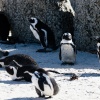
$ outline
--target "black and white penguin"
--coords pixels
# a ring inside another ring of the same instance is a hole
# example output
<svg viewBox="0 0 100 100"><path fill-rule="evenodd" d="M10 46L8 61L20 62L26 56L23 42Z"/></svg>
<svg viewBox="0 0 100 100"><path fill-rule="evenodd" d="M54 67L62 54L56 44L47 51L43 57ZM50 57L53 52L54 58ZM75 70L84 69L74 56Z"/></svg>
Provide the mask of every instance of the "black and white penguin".
<svg viewBox="0 0 100 100"><path fill-rule="evenodd" d="M31 76L29 74L25 73L24 72L28 71L32 73L36 71L38 68L39 70L39 67L34 65L22 65L18 64L14 59L10 64L5 66L5 69L7 73L8 73L12 80L17 81L24 80L30 82L31 82Z"/></svg>
<svg viewBox="0 0 100 100"><path fill-rule="evenodd" d="M29 20L30 24L30 29L37 40L40 41L40 42L44 49L40 49L36 51L38 52L48 52L54 50L55 50L59 47L56 46L55 37L53 32L48 26L38 19L33 17L32 16ZM45 50L48 48L53 49L51 50Z"/></svg>
<svg viewBox="0 0 100 100"><path fill-rule="evenodd" d="M62 37L62 39L60 43L61 45L59 54L59 58L62 62L62 64L74 64L76 61L76 47L72 40L72 35L69 33L64 33Z"/></svg>
<svg viewBox="0 0 100 100"><path fill-rule="evenodd" d="M97 54L99 61L100 64L100 37L98 37L97 40Z"/></svg>
<svg viewBox="0 0 100 100"><path fill-rule="evenodd" d="M51 98L54 94L55 95L59 92L59 88L58 85L54 79L55 78L53 78L49 75L48 74L45 70L41 69L38 70L33 73L29 73L28 70L26 73L28 73L32 76L31 81L32 79L32 82L35 87L37 93L39 97L43 97L50 96L47 98Z"/></svg>

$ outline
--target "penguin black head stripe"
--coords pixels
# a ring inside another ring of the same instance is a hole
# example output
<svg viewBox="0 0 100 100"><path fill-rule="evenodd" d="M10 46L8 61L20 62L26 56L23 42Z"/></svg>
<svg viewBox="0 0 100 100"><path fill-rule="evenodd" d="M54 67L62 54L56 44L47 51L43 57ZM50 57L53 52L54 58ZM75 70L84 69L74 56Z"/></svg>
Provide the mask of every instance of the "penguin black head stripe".
<svg viewBox="0 0 100 100"><path fill-rule="evenodd" d="M53 32L48 26L38 19L33 17L32 16L29 20L30 24L30 29L37 40L39 40L44 49L39 49L38 52L46 52L47 50L45 49L49 48L53 50L56 50L57 48L55 41L55 37Z"/></svg>
<svg viewBox="0 0 100 100"><path fill-rule="evenodd" d="M11 75L15 74L14 73L14 71L13 67L9 66L6 66L5 68L7 72Z"/></svg>
<svg viewBox="0 0 100 100"><path fill-rule="evenodd" d="M12 79L13 80L17 80L15 79L23 78L18 76L18 71L19 67L21 67L14 59L10 64L5 66L5 69L8 74L9 74Z"/></svg>
<svg viewBox="0 0 100 100"><path fill-rule="evenodd" d="M37 19L35 17L31 17L29 20L29 21L31 24L35 24L36 26L37 22Z"/></svg>

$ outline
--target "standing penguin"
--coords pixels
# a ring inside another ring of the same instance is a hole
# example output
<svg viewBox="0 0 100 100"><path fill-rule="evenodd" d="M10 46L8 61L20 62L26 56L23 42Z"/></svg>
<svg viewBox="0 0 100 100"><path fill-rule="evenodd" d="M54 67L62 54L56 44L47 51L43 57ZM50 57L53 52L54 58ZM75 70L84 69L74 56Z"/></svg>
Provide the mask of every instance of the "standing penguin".
<svg viewBox="0 0 100 100"><path fill-rule="evenodd" d="M40 49L36 51L39 52L49 52L52 50L47 50L45 49L49 48L53 50L56 50L57 48L55 41L55 37L53 31L45 24L38 19L33 17L32 16L29 20L30 24L30 29L35 37L36 39L40 41L44 49Z"/></svg>
<svg viewBox="0 0 100 100"><path fill-rule="evenodd" d="M99 59L99 64L100 62L100 37L95 38L97 39L97 55Z"/></svg>
<svg viewBox="0 0 100 100"><path fill-rule="evenodd" d="M40 98L41 97L50 96L47 98L51 98L54 94L55 95L59 92L59 88L58 85L54 79L55 78L50 77L50 76L44 69L40 69L36 71L33 73L29 73L27 70L26 73L28 73L33 76L32 77L31 79L33 84L34 84L36 91Z"/></svg>
<svg viewBox="0 0 100 100"><path fill-rule="evenodd" d="M62 64L74 64L76 60L76 47L72 40L72 35L69 33L64 33L62 37L61 44L60 42L61 45L59 54L59 58L62 62Z"/></svg>

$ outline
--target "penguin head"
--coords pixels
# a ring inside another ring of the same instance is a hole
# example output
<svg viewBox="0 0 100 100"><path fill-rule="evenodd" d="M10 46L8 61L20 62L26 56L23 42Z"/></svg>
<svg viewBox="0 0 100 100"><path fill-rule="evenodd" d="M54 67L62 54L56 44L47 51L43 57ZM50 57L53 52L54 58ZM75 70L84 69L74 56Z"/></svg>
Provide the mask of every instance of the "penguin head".
<svg viewBox="0 0 100 100"><path fill-rule="evenodd" d="M15 67L11 66L5 66L5 68L8 74L13 75L14 75L15 69L17 71Z"/></svg>
<svg viewBox="0 0 100 100"><path fill-rule="evenodd" d="M17 71L19 66L17 62L14 60L9 64L10 65L5 66L5 70L6 70L8 74L12 75L16 74Z"/></svg>
<svg viewBox="0 0 100 100"><path fill-rule="evenodd" d="M72 40L72 36L71 33L64 33L62 37L62 39L67 40Z"/></svg>
<svg viewBox="0 0 100 100"><path fill-rule="evenodd" d="M32 24L37 23L37 18L33 17L32 16L29 20L30 23Z"/></svg>

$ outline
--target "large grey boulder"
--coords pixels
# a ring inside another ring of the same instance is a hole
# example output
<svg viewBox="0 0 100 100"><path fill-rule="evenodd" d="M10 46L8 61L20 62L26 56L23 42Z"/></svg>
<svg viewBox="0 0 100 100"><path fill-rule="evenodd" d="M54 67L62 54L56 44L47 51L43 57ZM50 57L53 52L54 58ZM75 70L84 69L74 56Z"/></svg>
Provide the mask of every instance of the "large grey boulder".
<svg viewBox="0 0 100 100"><path fill-rule="evenodd" d="M36 17L38 18L49 26L53 31L55 35L57 44L59 44L59 43L61 39L62 34L67 31L68 32L74 33L73 21L74 15L74 11L71 5L70 4L70 0L1 0L2 4L2 5L1 9L5 12L9 19L12 27L12 32L13 36L17 38L18 41L31 42L36 41L32 33L29 28L29 24L28 19L32 16Z"/></svg>

